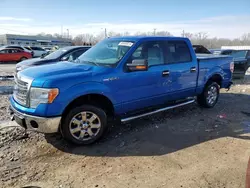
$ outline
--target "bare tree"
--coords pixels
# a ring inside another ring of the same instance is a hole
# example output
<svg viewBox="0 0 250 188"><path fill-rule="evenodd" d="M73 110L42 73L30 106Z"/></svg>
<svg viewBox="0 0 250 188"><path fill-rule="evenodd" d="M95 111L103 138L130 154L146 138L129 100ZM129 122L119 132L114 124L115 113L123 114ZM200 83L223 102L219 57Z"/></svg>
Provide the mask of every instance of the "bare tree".
<svg viewBox="0 0 250 188"><path fill-rule="evenodd" d="M191 39L193 38L194 34L187 32L183 32L183 36L184 34L183 38L184 37Z"/></svg>
<svg viewBox="0 0 250 188"><path fill-rule="evenodd" d="M221 46L240 45L250 45L250 33L247 33L238 38L234 39L220 38L213 37L215 38L209 38L208 34L205 32L192 33L188 32L182 32L183 35L191 40L192 44L197 44L202 45L210 49L215 48L221 48ZM101 40L103 40L105 37L103 32L100 32L98 35L94 36L91 34L84 34L78 35L74 37L73 41L75 45L83 45L87 43L95 44ZM109 37L118 36L127 36L131 34L128 32L121 33L110 31L108 34ZM160 36L172 36L171 32L165 31L157 31L156 33L155 31L155 35ZM149 32L139 32L132 34L135 35L140 36L144 36L153 35L154 33L153 31ZM43 36L47 34L43 33L42 33Z"/></svg>
<svg viewBox="0 0 250 188"><path fill-rule="evenodd" d="M124 31L124 36L130 36L130 33L126 31L125 33Z"/></svg>
<svg viewBox="0 0 250 188"><path fill-rule="evenodd" d="M81 35L76 35L78 36L74 37L73 42L75 45L82 45L91 44L95 42L94 37L92 34L79 34Z"/></svg>
<svg viewBox="0 0 250 188"><path fill-rule="evenodd" d="M158 31L154 34L157 36L173 36L170 32L166 31Z"/></svg>
<svg viewBox="0 0 250 188"><path fill-rule="evenodd" d="M58 38L62 38L61 34L55 33L54 32L53 37Z"/></svg>

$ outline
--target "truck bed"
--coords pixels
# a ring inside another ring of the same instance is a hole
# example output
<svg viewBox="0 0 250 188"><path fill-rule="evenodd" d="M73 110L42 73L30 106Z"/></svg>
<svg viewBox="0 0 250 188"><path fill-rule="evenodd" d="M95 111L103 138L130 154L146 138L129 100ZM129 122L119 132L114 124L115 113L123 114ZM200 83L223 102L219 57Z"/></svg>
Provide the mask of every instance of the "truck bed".
<svg viewBox="0 0 250 188"><path fill-rule="evenodd" d="M231 78L230 63L233 62L233 58L230 56L223 55L205 54L197 54L197 57L199 69L199 73L197 79L197 91L200 92L202 91L205 84L205 81L212 75L217 74L222 76L223 78L223 82L221 86L222 88L225 87L224 83L229 83Z"/></svg>

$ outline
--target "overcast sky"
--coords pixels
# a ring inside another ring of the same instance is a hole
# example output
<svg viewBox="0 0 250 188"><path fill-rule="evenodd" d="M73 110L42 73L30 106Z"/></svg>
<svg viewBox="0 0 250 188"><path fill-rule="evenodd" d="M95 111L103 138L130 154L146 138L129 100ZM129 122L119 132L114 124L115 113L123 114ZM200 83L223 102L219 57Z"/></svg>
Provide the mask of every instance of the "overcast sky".
<svg viewBox="0 0 250 188"><path fill-rule="evenodd" d="M91 33L95 35L104 32L104 27L109 31L120 32L122 33L127 31L131 33L153 31L155 28L158 32L163 30L168 31L174 35L179 36L183 30L186 32L198 32L202 31L208 33L210 37L217 37L234 38L239 37L245 33L250 32L250 0L227 1L223 0L218 1L214 0L205 1L191 0L131 0L122 1L106 0L105 1L99 0L44 0L40 1L34 0L1 0L0 5L0 34L10 33L17 34L37 34L42 32L52 34L57 33L61 34L62 25L64 33L69 29L70 34L73 35L84 33Z"/></svg>

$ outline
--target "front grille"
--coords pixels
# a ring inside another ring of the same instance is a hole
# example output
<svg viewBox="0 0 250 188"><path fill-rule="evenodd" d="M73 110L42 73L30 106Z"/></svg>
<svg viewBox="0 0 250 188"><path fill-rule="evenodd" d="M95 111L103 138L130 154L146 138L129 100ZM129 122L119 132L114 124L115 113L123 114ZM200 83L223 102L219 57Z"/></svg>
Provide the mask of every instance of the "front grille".
<svg viewBox="0 0 250 188"><path fill-rule="evenodd" d="M29 87L29 83L25 81L21 80L16 77L15 78L15 83L13 95L15 100L20 104L24 106L27 106L27 100Z"/></svg>

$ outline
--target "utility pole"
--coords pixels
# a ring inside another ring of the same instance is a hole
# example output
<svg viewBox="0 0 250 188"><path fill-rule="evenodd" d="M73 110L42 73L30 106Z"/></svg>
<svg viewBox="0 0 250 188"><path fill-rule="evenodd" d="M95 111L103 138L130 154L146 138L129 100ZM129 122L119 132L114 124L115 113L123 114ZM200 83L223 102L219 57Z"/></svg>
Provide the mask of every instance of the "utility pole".
<svg viewBox="0 0 250 188"><path fill-rule="evenodd" d="M185 37L185 31L183 29L182 33L182 37Z"/></svg>
<svg viewBox="0 0 250 188"><path fill-rule="evenodd" d="M154 37L156 34L156 28L154 28Z"/></svg>
<svg viewBox="0 0 250 188"><path fill-rule="evenodd" d="M104 32L105 38L107 38L107 29L105 28L104 30L105 34Z"/></svg>
<svg viewBox="0 0 250 188"><path fill-rule="evenodd" d="M67 29L67 37L69 40L69 29Z"/></svg>
<svg viewBox="0 0 250 188"><path fill-rule="evenodd" d="M61 25L61 38L63 38L63 25Z"/></svg>
<svg viewBox="0 0 250 188"><path fill-rule="evenodd" d="M101 28L102 31L104 29L104 37L107 38L107 29L106 28Z"/></svg>

